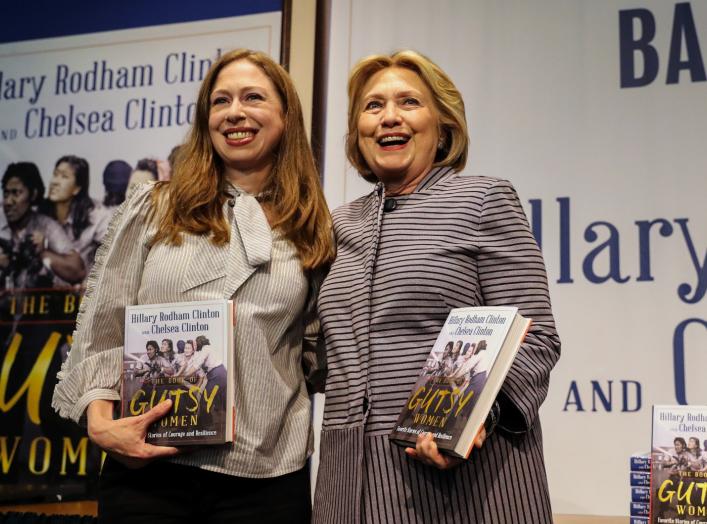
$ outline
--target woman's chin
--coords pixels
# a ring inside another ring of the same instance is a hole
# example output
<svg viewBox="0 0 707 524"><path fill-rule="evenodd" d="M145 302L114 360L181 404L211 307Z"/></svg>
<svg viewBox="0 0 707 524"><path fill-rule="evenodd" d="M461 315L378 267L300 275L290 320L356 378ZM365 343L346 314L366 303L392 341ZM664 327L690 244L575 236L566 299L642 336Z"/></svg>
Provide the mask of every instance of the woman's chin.
<svg viewBox="0 0 707 524"><path fill-rule="evenodd" d="M376 178L385 184L392 183L399 183L404 181L411 176L410 166L387 166L383 167L379 167L373 171Z"/></svg>

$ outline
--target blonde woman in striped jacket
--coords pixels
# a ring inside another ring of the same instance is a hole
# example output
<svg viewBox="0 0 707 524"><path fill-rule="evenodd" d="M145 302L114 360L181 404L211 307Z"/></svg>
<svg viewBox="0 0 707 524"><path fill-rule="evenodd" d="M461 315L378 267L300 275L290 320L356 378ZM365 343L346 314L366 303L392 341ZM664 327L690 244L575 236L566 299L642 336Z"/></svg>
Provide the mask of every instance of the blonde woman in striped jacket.
<svg viewBox="0 0 707 524"><path fill-rule="evenodd" d="M371 56L354 67L349 80L348 158L364 178L376 185L369 194L339 209L333 214L338 256L322 286L318 307L327 345L328 373L313 522L320 523L552 523L552 517L544 464L538 408L546 396L550 373L561 352L551 310L544 264L515 191L508 181L487 177L458 175L466 163L468 140L462 97L448 76L430 60L412 51L402 51L390 56ZM418 438L416 448L402 449L387 440L450 309L478 305L514 305L534 323L500 392L485 428L478 435L469 460L454 460L440 453L431 435Z"/></svg>

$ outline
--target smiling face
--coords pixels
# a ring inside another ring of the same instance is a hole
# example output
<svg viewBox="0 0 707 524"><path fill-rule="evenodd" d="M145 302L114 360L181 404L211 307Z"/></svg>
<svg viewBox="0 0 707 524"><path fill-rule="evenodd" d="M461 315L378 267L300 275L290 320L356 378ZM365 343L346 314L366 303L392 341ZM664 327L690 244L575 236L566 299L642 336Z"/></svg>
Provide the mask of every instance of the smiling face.
<svg viewBox="0 0 707 524"><path fill-rule="evenodd" d="M192 343L190 342L186 342L185 344L184 351L184 355L187 357L191 357L194 353L194 348Z"/></svg>
<svg viewBox="0 0 707 524"><path fill-rule="evenodd" d="M256 172L268 174L285 126L282 103L273 83L263 70L248 60L242 59L227 64L218 74L210 96L209 132L214 149L223 162L227 179L236 182L244 175Z"/></svg>
<svg viewBox="0 0 707 524"><path fill-rule="evenodd" d="M69 202L81 191L81 187L76 182L76 176L74 168L68 162L60 162L54 170L52 178L49 185L48 198L51 202L58 203Z"/></svg>
<svg viewBox="0 0 707 524"><path fill-rule="evenodd" d="M391 67L379 71L370 78L363 88L358 121L358 147L370 169L383 183L410 184L420 180L432 168L439 141L439 117L431 92L416 73L408 69L397 67Z"/></svg>

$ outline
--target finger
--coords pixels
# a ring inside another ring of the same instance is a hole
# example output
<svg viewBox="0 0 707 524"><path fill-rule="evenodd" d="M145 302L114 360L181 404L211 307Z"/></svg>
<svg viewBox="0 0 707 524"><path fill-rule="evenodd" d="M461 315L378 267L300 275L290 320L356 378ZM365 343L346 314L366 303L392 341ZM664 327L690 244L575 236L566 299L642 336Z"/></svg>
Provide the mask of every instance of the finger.
<svg viewBox="0 0 707 524"><path fill-rule="evenodd" d="M420 433L416 439L415 448L415 456L422 460L426 458L425 453L424 445L429 439L430 433Z"/></svg>
<svg viewBox="0 0 707 524"><path fill-rule="evenodd" d="M433 465L441 469L445 469L449 466L449 462L447 458L437 450L436 443L429 456L430 460L432 461Z"/></svg>
<svg viewBox="0 0 707 524"><path fill-rule="evenodd" d="M475 447L480 448L482 447L486 439L486 431L483 425L477 434L474 440L474 443Z"/></svg>
<svg viewBox="0 0 707 524"><path fill-rule="evenodd" d="M419 434L416 440L416 448L422 444L429 441L434 440L434 438L431 433L427 432L424 432Z"/></svg>
<svg viewBox="0 0 707 524"><path fill-rule="evenodd" d="M145 413L135 418L147 427L154 422L162 418L171 410L172 406L172 402L171 398L161 402L151 409Z"/></svg>
<svg viewBox="0 0 707 524"><path fill-rule="evenodd" d="M422 439L418 439L418 444L417 448L418 454L423 456L427 460L429 464L441 468L448 466L446 459L439 451L433 436L428 432Z"/></svg>
<svg viewBox="0 0 707 524"><path fill-rule="evenodd" d="M177 447L161 446L149 444L145 444L144 448L145 456L149 459L177 455L180 451Z"/></svg>

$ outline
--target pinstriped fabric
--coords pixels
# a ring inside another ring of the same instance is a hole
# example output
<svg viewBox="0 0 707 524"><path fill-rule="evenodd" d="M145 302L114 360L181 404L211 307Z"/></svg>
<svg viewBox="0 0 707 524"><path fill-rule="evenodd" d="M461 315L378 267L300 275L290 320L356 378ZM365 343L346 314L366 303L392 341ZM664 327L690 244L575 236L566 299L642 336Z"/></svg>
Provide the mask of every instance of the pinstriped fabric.
<svg viewBox="0 0 707 524"><path fill-rule="evenodd" d="M236 304L235 356L233 369L229 370L235 377L236 438L233 444L208 448L172 459L176 462L243 477L271 477L302 469L312 447L309 400L304 379L303 360L314 363L323 361L316 355L302 355L316 352L319 325L316 314L314 287L302 271L294 246L277 231L271 231L259 204L252 196L232 190L235 206L224 205L224 212L231 225L231 242L225 246L215 246L205 237L185 235L181 246L158 244L148 249L153 232L146 219L151 206L150 185L138 189L116 213L97 258L80 311L72 349L60 373L52 404L61 415L79 421L91 400L103 398L117 401L122 363L124 305L232 298Z"/></svg>
<svg viewBox="0 0 707 524"><path fill-rule="evenodd" d="M319 311L326 340L329 369L314 512L314 522L438 523L548 523L552 520L543 459L541 432L537 412L547 392L549 374L559 355L559 343L550 307L544 265L517 196L510 183L492 178L458 176L449 169L434 169L411 195L396 197L397 207L391 212L381 212L385 194L379 185L374 192L334 212L337 257L319 295ZM451 307L482 305L517 305L522 314L535 320L498 398L502 414L498 429L470 459L451 471L441 472L408 458L400 447L390 444L388 437ZM360 466L350 477L342 474L342 464Z"/></svg>

